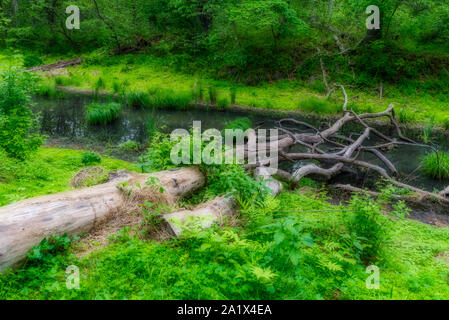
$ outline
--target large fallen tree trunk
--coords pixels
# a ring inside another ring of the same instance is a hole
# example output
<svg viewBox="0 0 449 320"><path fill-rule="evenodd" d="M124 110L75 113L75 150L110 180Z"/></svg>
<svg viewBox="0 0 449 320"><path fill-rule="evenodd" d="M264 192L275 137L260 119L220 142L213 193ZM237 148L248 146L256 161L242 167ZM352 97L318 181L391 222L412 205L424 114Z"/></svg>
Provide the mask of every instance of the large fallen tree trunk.
<svg viewBox="0 0 449 320"><path fill-rule="evenodd" d="M129 194L124 195L123 189L129 186L133 186L148 193L158 193L161 186L164 190L162 196L169 200L175 200L200 188L205 184L205 176L197 168L183 168L150 174L142 174L124 173L116 177L110 182L89 188L34 198L22 201L0 208L0 271L17 266L25 259L29 250L40 243L42 239L53 235L72 234L80 234L91 230L107 220L116 213L120 212L124 206L129 204Z"/></svg>

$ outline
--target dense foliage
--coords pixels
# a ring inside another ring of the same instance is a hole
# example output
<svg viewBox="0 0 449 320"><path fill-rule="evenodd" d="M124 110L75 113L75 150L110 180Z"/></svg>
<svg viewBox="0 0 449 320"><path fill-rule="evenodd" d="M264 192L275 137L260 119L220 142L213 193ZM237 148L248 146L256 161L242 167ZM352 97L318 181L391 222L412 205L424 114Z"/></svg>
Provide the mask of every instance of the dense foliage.
<svg viewBox="0 0 449 320"><path fill-rule="evenodd" d="M179 239L160 243L139 238L127 227L111 238L109 246L97 249L82 258L77 254L86 244L78 242L65 251L63 250L70 241L68 237L55 238L43 242L31 252L27 266L21 271L0 276L0 299L208 299L443 299L449 296L447 283L448 269L445 260L434 257L437 253L448 249L448 229L439 229L410 220L394 219L379 214L380 206L366 199L355 198L348 208L330 205L316 190L305 194L284 192L277 200L270 197L252 203L240 211L244 227L228 225L223 228L190 233ZM380 270L380 288L372 291L366 287L368 261L364 261L362 253L378 245L375 264ZM74 265L80 268L80 290L66 289L66 267ZM347 227L350 223L368 212L376 219L359 226ZM381 225L385 242L375 237L368 240L364 237L378 231Z"/></svg>
<svg viewBox="0 0 449 320"><path fill-rule="evenodd" d="M29 73L15 68L12 68L0 74L0 146L9 156L23 160L33 152L42 144L43 140L38 132L37 123L30 108L31 99L30 95L33 91L34 87L34 81L33 76Z"/></svg>
<svg viewBox="0 0 449 320"><path fill-rule="evenodd" d="M197 0L81 0L76 2L81 12L81 25L79 30L68 30L65 26L65 8L72 3L68 1L16 0L5 0L0 3L0 46L31 49L47 52L51 50L56 52L85 51L105 47L112 53L126 53L145 48L155 54L168 55L177 66L195 65L209 68L215 75L252 83L259 81L291 77L307 78L320 68L316 48L321 47L328 69L339 72L339 77L346 81L353 80L360 85L367 85L374 79L398 82L405 87L420 86L419 82L409 80L424 73L442 79L446 85L449 81L447 72L448 62L449 9L446 2L435 0L293 0L215 0L211 1ZM365 11L369 5L379 5L381 16L381 30L366 30L365 21L368 16ZM27 67L36 64L39 58L28 56ZM337 54L343 49L350 49L347 54ZM439 81L433 85L444 88ZM101 57L91 63L101 63Z"/></svg>

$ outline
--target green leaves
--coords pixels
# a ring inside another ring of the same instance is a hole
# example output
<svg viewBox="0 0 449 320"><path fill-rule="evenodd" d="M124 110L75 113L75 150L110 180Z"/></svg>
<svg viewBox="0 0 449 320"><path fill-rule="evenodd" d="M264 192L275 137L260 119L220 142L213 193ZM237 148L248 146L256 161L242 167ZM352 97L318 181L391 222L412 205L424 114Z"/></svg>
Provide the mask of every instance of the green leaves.
<svg viewBox="0 0 449 320"><path fill-rule="evenodd" d="M30 94L32 94L35 88L35 78L32 74L18 68L12 67L8 70L0 73L0 147L5 150L8 156L23 160L30 156L30 154L34 153L43 142L43 137L38 134L38 122L34 117L30 108L31 102Z"/></svg>

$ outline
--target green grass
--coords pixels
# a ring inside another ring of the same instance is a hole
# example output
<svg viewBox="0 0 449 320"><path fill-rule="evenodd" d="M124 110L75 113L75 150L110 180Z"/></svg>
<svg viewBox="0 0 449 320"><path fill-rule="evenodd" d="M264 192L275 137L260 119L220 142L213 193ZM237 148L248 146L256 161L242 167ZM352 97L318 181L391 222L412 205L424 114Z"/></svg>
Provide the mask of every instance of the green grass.
<svg viewBox="0 0 449 320"><path fill-rule="evenodd" d="M423 158L422 161L423 172L428 176L432 178L440 180L449 179L449 154L444 152L438 152L438 156L434 153L430 153Z"/></svg>
<svg viewBox="0 0 449 320"><path fill-rule="evenodd" d="M79 150L74 150L51 148L41 148L32 158L23 162L19 162L8 158L2 153L0 153L0 206L28 198L70 190L71 188L69 184L71 178L80 170L86 166L82 164L81 159L83 151ZM102 165L107 171L124 169L133 170L138 169L133 165L124 161L108 158L102 158Z"/></svg>
<svg viewBox="0 0 449 320"><path fill-rule="evenodd" d="M103 104L94 102L88 105L86 109L86 119L89 124L94 125L100 124L104 125L114 121L119 117L121 110L121 105L117 103L107 103Z"/></svg>
<svg viewBox="0 0 449 320"><path fill-rule="evenodd" d="M149 89L171 90L175 93L183 93L190 92L192 102L198 95L198 91L193 94L196 83L196 92L201 87L203 99L210 100L209 88L214 86L212 98L231 94L231 104L279 110L291 110L332 114L340 110L343 103L343 96L338 90L330 100L326 99L319 81L312 87L308 81L296 80L281 80L268 83L261 83L255 86L237 84L224 80L215 80L200 73L190 74L179 72L169 65L166 58L140 54L123 56L105 57L101 59L96 59L96 52L86 55L86 63L80 66L68 68L69 76L64 76L59 80L66 86L81 89L90 89L95 88L99 78L102 78L105 92L113 93L121 90L129 94L133 92L142 92L147 93ZM384 98L379 101L378 94L369 89L361 89L354 87L347 87L348 96L352 99L349 106L360 112L371 112L384 111L392 102L398 110L402 108L411 115L412 120L418 123L426 123L429 115L434 114L436 123L439 127L443 127L449 106L449 100L438 99L432 94L417 90L405 91L398 86L384 84ZM19 54L11 58L11 52L0 52L0 64L9 65L23 62L23 55ZM45 63L50 63L61 59L74 58L71 56L41 56ZM127 64L131 59L133 64Z"/></svg>
<svg viewBox="0 0 449 320"><path fill-rule="evenodd" d="M352 299L449 299L449 264L436 256L449 250L449 229L441 229L411 220L393 219L381 215L381 221L387 232L379 259L374 264L380 269L380 288L372 291L365 286L368 275L365 266L357 256L357 250L348 239L347 221L354 213L334 210L343 208L328 204L323 197L312 193L283 192L276 200L268 198L262 203L252 204L240 213L245 227L228 227L191 234L178 240L171 240L160 243L131 237L131 229L124 229L115 236L107 247L99 248L80 259L72 253L88 244L81 241L74 245L65 253L55 252L53 256L30 260L30 267L23 269L19 272L0 276L0 299ZM66 267L73 264L80 268L80 290L66 290ZM50 242L60 244L61 252L67 242L65 238L55 239ZM41 252L46 248L45 242L40 248Z"/></svg>
<svg viewBox="0 0 449 320"><path fill-rule="evenodd" d="M328 101L321 99L317 97L311 97L304 100L299 103L299 108L304 111L311 113L324 114L333 114L337 112L342 110L342 107Z"/></svg>
<svg viewBox="0 0 449 320"><path fill-rule="evenodd" d="M142 107L152 109L159 109L157 108L168 109L185 110L190 107L194 100L192 92L186 91L175 91L171 89L163 89L160 88L156 89L150 89L146 91L130 91L126 96L127 105L135 107Z"/></svg>

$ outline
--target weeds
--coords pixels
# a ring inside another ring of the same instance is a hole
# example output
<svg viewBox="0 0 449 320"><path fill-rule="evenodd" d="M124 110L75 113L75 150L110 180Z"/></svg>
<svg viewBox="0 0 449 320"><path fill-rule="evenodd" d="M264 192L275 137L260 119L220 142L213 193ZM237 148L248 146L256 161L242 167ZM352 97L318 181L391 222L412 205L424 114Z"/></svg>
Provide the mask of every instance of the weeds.
<svg viewBox="0 0 449 320"><path fill-rule="evenodd" d="M83 153L81 157L81 163L84 165L93 165L91 164L101 163L101 157L98 153L91 151L87 151Z"/></svg>
<svg viewBox="0 0 449 320"><path fill-rule="evenodd" d="M422 165L424 173L428 176L435 179L441 180L445 179L449 179L449 154L442 152L438 152L438 156L436 153L431 153L425 156L422 160Z"/></svg>

